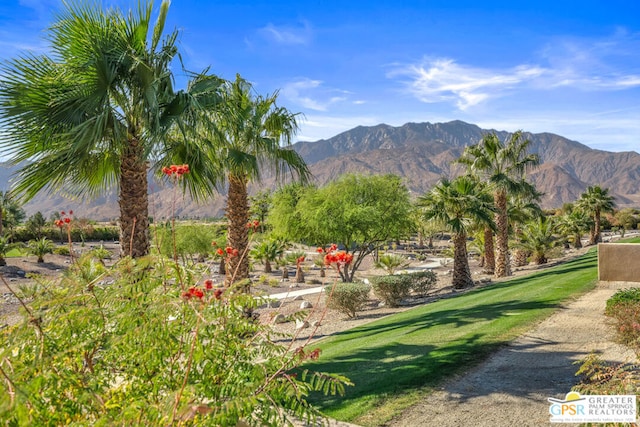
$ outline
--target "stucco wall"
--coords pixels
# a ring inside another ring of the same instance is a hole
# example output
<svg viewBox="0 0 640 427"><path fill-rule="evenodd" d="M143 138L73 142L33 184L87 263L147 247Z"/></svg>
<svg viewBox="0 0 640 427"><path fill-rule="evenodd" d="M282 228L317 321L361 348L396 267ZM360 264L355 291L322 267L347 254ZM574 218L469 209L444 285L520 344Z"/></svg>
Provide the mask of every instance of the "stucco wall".
<svg viewBox="0 0 640 427"><path fill-rule="evenodd" d="M618 243L604 243L598 245L598 272L599 280L604 281L621 281L636 282L640 283L640 244Z"/></svg>

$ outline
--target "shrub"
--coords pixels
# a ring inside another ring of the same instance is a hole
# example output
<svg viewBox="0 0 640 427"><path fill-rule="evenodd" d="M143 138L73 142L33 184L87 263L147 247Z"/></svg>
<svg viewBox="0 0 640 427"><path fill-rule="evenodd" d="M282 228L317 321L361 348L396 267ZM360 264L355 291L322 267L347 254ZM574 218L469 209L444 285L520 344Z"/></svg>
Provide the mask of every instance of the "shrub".
<svg viewBox="0 0 640 427"><path fill-rule="evenodd" d="M377 262L375 264L376 267L385 270L389 275L393 275L396 270L407 267L409 264L408 260L404 257L399 255L393 254L389 254L385 253L380 255Z"/></svg>
<svg viewBox="0 0 640 427"><path fill-rule="evenodd" d="M42 287L25 309L23 321L0 331L0 425L216 425L235 426L242 420L252 426L287 424L286 416L294 415L314 425L322 415L305 400L310 392L341 393L349 380L341 376L314 372L299 366L306 361L319 357L319 350L298 349L294 352L271 339L271 327L246 316L246 310L265 303L251 295L198 286L199 280L194 272L178 265L168 266L159 258L122 259L114 268L107 268L91 257L84 257L71 266L60 280Z"/></svg>
<svg viewBox="0 0 640 427"><path fill-rule="evenodd" d="M630 303L640 304L640 288L629 288L617 290L614 295L607 300L606 305L605 313L606 315L615 317L615 313L618 307Z"/></svg>
<svg viewBox="0 0 640 427"><path fill-rule="evenodd" d="M394 275L373 277L372 281L374 292L377 297L384 301L385 305L392 307L397 307L402 299L408 296L411 290L412 284L411 275L404 274L402 275Z"/></svg>
<svg viewBox="0 0 640 427"><path fill-rule="evenodd" d="M437 275L433 271L427 270L429 271L422 271L408 274L407 276L409 276L411 281L411 289L416 295L420 296L424 296L433 288L437 281Z"/></svg>
<svg viewBox="0 0 640 427"><path fill-rule="evenodd" d="M337 310L345 314L350 318L354 318L357 316L357 312L363 309L369 297L371 286L363 283L335 283L331 292L327 297L327 303L329 308Z"/></svg>
<svg viewBox="0 0 640 427"><path fill-rule="evenodd" d="M581 382L571 389L582 394L597 395L636 395L640 394L640 380L638 377L637 372L640 367L636 364L613 363L604 361L597 355L591 352L585 359L575 362L581 365L576 375L581 377Z"/></svg>
<svg viewBox="0 0 640 427"><path fill-rule="evenodd" d="M58 255L68 256L70 255L70 251L68 246L58 246L53 249L52 253Z"/></svg>

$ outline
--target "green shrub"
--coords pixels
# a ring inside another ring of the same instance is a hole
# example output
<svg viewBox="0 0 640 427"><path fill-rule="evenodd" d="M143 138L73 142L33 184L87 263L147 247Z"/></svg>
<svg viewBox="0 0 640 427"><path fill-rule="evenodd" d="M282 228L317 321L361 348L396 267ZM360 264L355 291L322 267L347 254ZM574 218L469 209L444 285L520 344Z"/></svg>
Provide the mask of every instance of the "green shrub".
<svg viewBox="0 0 640 427"><path fill-rule="evenodd" d="M580 367L576 374L581 379L579 383L571 389L585 395L640 395L640 378L638 378L637 372L640 367L636 364L613 363L602 360L598 355L591 353L584 359L574 363L580 363Z"/></svg>
<svg viewBox="0 0 640 427"><path fill-rule="evenodd" d="M419 296L424 296L433 288L437 281L437 275L433 271L427 270L429 271L423 271L407 274L410 278L411 282L410 287L415 294Z"/></svg>
<svg viewBox="0 0 640 427"><path fill-rule="evenodd" d="M69 256L70 254L70 250L68 246L58 246L54 248L52 253L58 255Z"/></svg>
<svg viewBox="0 0 640 427"><path fill-rule="evenodd" d="M246 311L265 302L250 295L197 286L200 280L194 272L178 265L168 265L160 258L123 259L113 268L107 268L89 255L72 264L59 281L43 286L26 308L22 322L0 331L0 425L143 425L236 426L241 419L253 426L286 425L285 414L294 415L316 426L321 414L305 400L310 392L342 393L348 380L341 376L311 371L299 366L307 360L319 358L319 350L299 349L293 354L284 346L270 339L271 327L246 316Z"/></svg>
<svg viewBox="0 0 640 427"><path fill-rule="evenodd" d="M363 309L369 297L371 286L363 283L335 283L332 290L327 296L327 304L329 308L337 310L345 314L350 318L354 318L357 316L357 312Z"/></svg>
<svg viewBox="0 0 640 427"><path fill-rule="evenodd" d="M607 300L606 305L605 314L609 316L615 316L615 313L618 307L631 303L640 304L640 288L629 288L618 290L614 295Z"/></svg>
<svg viewBox="0 0 640 427"><path fill-rule="evenodd" d="M409 274L403 274L401 275L397 275L379 276L372 279L373 288L375 295L383 301L388 307L397 307L402 299L408 296L410 293L412 285L412 280Z"/></svg>

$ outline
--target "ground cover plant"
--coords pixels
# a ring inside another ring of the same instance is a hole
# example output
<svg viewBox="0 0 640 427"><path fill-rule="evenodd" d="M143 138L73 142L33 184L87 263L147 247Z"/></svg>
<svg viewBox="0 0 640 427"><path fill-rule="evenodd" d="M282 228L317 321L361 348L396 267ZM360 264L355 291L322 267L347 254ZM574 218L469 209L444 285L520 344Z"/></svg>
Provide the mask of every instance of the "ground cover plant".
<svg viewBox="0 0 640 427"><path fill-rule="evenodd" d="M552 313L564 300L594 287L597 278L596 251L592 250L582 257L533 275L516 278L458 296L415 308L339 334L321 342L322 358L311 365L315 369L349 375L355 386L348 389L345 396L338 399L314 396L312 401L327 414L341 420L353 421L365 425L382 424L398 410L416 402L421 395L455 373L477 363L541 319Z"/></svg>

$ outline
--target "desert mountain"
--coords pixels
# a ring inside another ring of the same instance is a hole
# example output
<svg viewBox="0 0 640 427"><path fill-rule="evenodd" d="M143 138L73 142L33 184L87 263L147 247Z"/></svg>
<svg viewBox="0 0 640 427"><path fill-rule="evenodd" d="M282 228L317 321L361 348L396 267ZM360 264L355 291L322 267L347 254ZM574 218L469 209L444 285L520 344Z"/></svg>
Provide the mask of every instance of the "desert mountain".
<svg viewBox="0 0 640 427"><path fill-rule="evenodd" d="M482 129L475 125L459 121L444 123L410 123L397 127L382 124L370 127L359 126L329 139L312 142L297 142L294 147L308 163L318 185L322 185L344 173L353 172L369 174L383 174L390 173L402 176L414 197L427 191L443 176L454 176L462 172L461 167L451 164L461 154L465 146L477 143L486 133L495 132L502 141L509 136L508 132ZM564 202L575 201L588 185L599 185L609 188L619 206L640 206L640 154L633 152L615 153L592 149L582 144L551 133L524 133L525 138L531 141L530 149L541 157L541 165L529 173L530 180L544 193L543 206L549 208L561 206ZM188 197L178 196L172 187L153 179L150 188L151 214L158 218L169 217L172 211L179 217L208 217L223 215L224 194L205 204L197 204ZM111 192L96 200L70 200L60 195L41 194L25 206L29 214L39 210L46 214L57 210L74 209L79 215L99 219L114 219L118 217L117 193ZM7 189L14 169L0 166L0 190ZM266 176L262 187L275 187L273 180Z"/></svg>

